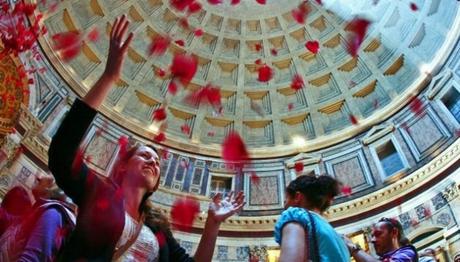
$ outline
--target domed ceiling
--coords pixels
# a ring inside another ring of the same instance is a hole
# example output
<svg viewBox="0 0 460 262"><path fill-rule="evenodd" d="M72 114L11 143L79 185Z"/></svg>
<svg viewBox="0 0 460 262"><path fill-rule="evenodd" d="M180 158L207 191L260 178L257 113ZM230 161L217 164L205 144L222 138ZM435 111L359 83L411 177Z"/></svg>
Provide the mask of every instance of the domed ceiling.
<svg viewBox="0 0 460 262"><path fill-rule="evenodd" d="M292 12L302 1L286 0L269 0L263 5L253 0L243 0L236 6L227 1L214 6L202 0L202 10L187 17L188 27L183 24L185 14L171 7L168 0L76 0L63 2L44 20L50 34L40 41L56 68L78 95L84 95L103 71L108 47L108 33L115 17L126 13L131 22L129 30L136 34L129 50L122 77L109 95L101 112L119 124L150 140L164 127L152 120L152 113L163 105L167 105L167 124L165 145L201 154L219 156L222 140L232 129L241 134L253 157L273 157L317 149L342 141L367 129L399 110L430 80L431 72L441 65L451 49L459 31L457 18L458 2L449 0L385 1L356 0L350 1L338 0L308 1L309 11L305 23L300 24L293 18ZM193 54L198 60L198 70L188 87L172 96L168 91L169 78L157 76L159 69L168 70L174 55L179 53ZM52 49L51 35L76 29L89 33L96 29L102 34L98 42L84 42L81 53L69 62L63 62ZM183 100L190 92L205 86L209 83L220 87L223 107L221 111L207 105L191 105ZM349 21L357 16L368 19L371 23L356 58L348 54L346 42L350 33ZM156 35L169 35L173 40L163 56L149 56L147 49ZM258 81L259 60L274 69L274 77L268 82ZM298 90L291 89L291 80L297 74L303 77L305 86ZM305 47L306 41L319 41L319 51L315 55ZM203 30L202 35L196 33L197 28Z"/></svg>

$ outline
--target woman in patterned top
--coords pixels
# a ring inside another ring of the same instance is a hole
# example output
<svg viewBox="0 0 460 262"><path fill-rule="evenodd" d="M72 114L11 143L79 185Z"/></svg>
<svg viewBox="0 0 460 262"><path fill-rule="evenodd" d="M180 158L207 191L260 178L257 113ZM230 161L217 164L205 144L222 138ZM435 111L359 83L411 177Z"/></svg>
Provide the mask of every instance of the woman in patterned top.
<svg viewBox="0 0 460 262"><path fill-rule="evenodd" d="M104 73L81 101L77 99L63 121L52 141L49 151L49 167L55 177L58 184L79 208L76 226L67 245L59 258L63 261L199 261L211 261L220 224L227 218L240 210L244 204L244 195L240 193L223 199L220 195L215 196L211 203L202 237L194 258L189 256L173 237L169 229L155 223L156 216L149 206L148 199L158 187L160 178L160 159L154 147L143 145L136 145L120 155L116 166L108 177L96 175L85 165L79 152L79 145L103 101L121 74L123 62L133 37L132 32L126 37L129 23L124 15L115 20L110 36L109 52Z"/></svg>

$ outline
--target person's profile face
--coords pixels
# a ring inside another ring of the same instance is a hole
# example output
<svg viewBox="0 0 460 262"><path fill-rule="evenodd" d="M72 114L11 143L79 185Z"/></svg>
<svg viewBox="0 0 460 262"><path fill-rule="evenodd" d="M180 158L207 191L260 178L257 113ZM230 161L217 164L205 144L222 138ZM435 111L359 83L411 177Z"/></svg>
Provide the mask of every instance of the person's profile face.
<svg viewBox="0 0 460 262"><path fill-rule="evenodd" d="M384 222L380 222L376 224L373 226L371 241L373 244L377 254L381 256L390 251L392 251L392 238L391 229L390 231L388 227Z"/></svg>

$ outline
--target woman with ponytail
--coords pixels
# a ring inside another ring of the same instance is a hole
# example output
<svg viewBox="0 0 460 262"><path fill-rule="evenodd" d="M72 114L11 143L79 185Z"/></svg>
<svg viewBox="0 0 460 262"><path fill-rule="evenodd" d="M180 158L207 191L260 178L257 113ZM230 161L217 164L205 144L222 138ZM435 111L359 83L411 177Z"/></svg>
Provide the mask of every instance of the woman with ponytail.
<svg viewBox="0 0 460 262"><path fill-rule="evenodd" d="M62 261L104 261L169 262L211 261L220 225L224 220L242 209L245 196L241 193L222 198L218 193L212 200L200 242L193 257L189 256L173 237L165 219L156 211L150 208L149 198L157 190L160 180L160 159L155 147L148 145L128 145L120 151L116 165L107 176L100 176L91 171L84 163L82 154L79 150L79 145L107 95L121 75L123 62L133 37L133 33L127 34L129 23L125 15L115 20L110 35L109 51L104 72L82 100L77 99L61 124L51 143L49 150L49 166L58 184L79 208L75 229L72 233L67 246L58 257Z"/></svg>
<svg viewBox="0 0 460 262"><path fill-rule="evenodd" d="M290 183L286 189L285 209L275 226L275 240L281 247L280 262L330 261L335 262L350 261L350 255L343 239L332 227L322 215L331 204L333 199L339 192L339 182L332 177L324 175L318 176L303 175L298 177Z"/></svg>

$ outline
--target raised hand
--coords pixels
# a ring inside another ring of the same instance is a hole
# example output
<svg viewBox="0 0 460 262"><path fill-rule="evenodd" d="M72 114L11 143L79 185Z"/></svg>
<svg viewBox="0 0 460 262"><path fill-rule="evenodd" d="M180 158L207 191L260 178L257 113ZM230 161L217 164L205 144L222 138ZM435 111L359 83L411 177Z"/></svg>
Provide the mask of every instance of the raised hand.
<svg viewBox="0 0 460 262"><path fill-rule="evenodd" d="M233 191L226 197L223 199L222 194L218 193L213 197L213 201L210 204L208 213L208 217L212 219L215 222L220 223L229 217L238 212L242 209L245 203L244 201L245 197L241 191L235 195Z"/></svg>
<svg viewBox="0 0 460 262"><path fill-rule="evenodd" d="M127 52L129 46L133 38L133 33L129 33L127 37L125 36L128 30L129 22L124 14L120 17L117 17L112 28L110 36L109 52L104 73L105 76L110 78L116 81L120 77L123 65L123 62Z"/></svg>
<svg viewBox="0 0 460 262"><path fill-rule="evenodd" d="M83 100L87 105L97 110L103 102L114 84L120 77L124 61L129 45L133 38L133 34L131 33L126 37L129 24L125 15L115 19L115 21L111 31L109 49L105 70L99 79L85 96Z"/></svg>

